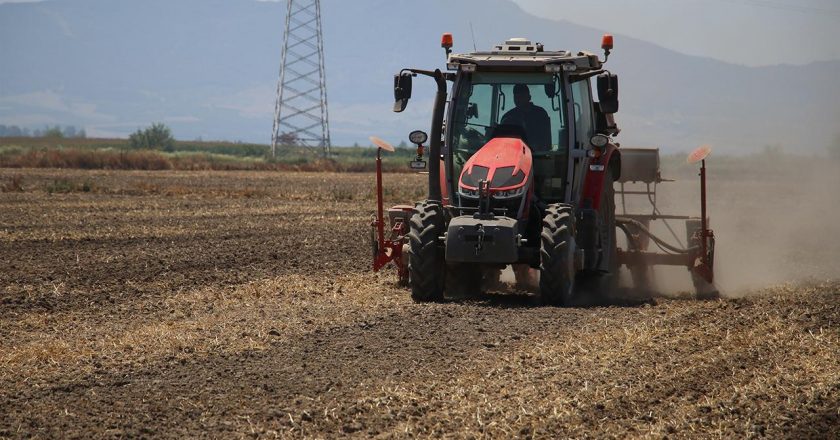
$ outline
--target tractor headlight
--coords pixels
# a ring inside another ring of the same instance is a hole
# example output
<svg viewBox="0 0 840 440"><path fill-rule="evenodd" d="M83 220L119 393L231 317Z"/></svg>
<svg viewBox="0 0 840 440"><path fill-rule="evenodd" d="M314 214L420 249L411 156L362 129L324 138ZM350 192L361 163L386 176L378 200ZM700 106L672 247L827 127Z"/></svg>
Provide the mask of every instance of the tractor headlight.
<svg viewBox="0 0 840 440"><path fill-rule="evenodd" d="M461 196L469 198L478 198L479 196L478 190L471 190L460 186L458 191Z"/></svg>
<svg viewBox="0 0 840 440"><path fill-rule="evenodd" d="M598 148L604 148L609 142L609 137L603 134L597 134L593 136L592 136L590 140L591 145L592 145Z"/></svg>
<svg viewBox="0 0 840 440"><path fill-rule="evenodd" d="M414 130L409 135L409 140L414 144L420 145L424 143L428 140L428 135L424 131L420 130Z"/></svg>
<svg viewBox="0 0 840 440"><path fill-rule="evenodd" d="M501 199L509 199L521 196L524 192L526 186L523 186L518 188L509 190L501 191L497 191L493 193L493 197Z"/></svg>

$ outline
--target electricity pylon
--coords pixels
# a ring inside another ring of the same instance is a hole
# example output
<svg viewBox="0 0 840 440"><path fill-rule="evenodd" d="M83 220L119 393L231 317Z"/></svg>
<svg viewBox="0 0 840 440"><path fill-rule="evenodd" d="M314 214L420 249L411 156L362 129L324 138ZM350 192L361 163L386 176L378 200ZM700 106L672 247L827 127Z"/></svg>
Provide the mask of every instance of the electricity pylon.
<svg viewBox="0 0 840 440"><path fill-rule="evenodd" d="M288 0L284 34L281 64L276 94L276 102L271 144L273 158L278 154L278 149L283 150L292 147L304 146L325 156L329 156L331 147L329 131L326 84L321 16L320 0Z"/></svg>

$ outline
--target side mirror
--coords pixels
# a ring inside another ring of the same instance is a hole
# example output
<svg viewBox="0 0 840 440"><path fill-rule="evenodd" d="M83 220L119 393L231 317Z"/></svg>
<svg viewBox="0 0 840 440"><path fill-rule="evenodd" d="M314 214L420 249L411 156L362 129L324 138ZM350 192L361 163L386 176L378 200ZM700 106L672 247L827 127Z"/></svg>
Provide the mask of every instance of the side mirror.
<svg viewBox="0 0 840 440"><path fill-rule="evenodd" d="M555 88L554 83L549 83L551 84L545 84L544 86L544 90L547 97L551 98L555 96Z"/></svg>
<svg viewBox="0 0 840 440"><path fill-rule="evenodd" d="M412 74L407 72L399 74L394 76L394 93L395 101L393 111L396 112L401 112L406 108L408 100L410 99L412 91Z"/></svg>
<svg viewBox="0 0 840 440"><path fill-rule="evenodd" d="M617 126L613 114L607 114L601 111L601 104L596 102L593 104L595 112L595 132L603 134L615 135L619 134L620 130Z"/></svg>
<svg viewBox="0 0 840 440"><path fill-rule="evenodd" d="M608 126L605 114L601 110L599 102L593 102L593 108L595 116L595 133L603 133L607 130Z"/></svg>
<svg viewBox="0 0 840 440"><path fill-rule="evenodd" d="M607 72L606 72L597 76L597 87L599 99L600 109L604 114L610 114L617 113L619 108L618 91L618 80L617 75Z"/></svg>

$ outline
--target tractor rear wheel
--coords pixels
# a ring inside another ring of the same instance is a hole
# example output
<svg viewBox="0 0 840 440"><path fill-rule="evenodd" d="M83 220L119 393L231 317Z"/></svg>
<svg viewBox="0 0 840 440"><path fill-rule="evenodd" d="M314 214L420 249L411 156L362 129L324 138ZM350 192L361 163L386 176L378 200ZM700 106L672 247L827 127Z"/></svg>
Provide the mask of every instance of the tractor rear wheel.
<svg viewBox="0 0 840 440"><path fill-rule="evenodd" d="M426 302L443 301L444 283L446 271L445 258L439 243L439 237L443 234L445 226L444 214L440 204L427 201L416 206L410 220L409 243L409 281L412 299L417 302Z"/></svg>
<svg viewBox="0 0 840 440"><path fill-rule="evenodd" d="M578 275L576 291L588 297L587 302L592 300L601 301L606 300L616 288L618 275L617 237L615 217L615 203L614 176L612 167L608 166L605 171L604 181L601 196L601 201L598 213L598 239L600 251L598 264L594 271L585 271Z"/></svg>
<svg viewBox="0 0 840 440"><path fill-rule="evenodd" d="M564 305L570 303L573 293L575 266L574 259L576 249L573 208L565 204L553 204L548 206L544 217L541 236L540 287L539 298L543 304L552 305Z"/></svg>

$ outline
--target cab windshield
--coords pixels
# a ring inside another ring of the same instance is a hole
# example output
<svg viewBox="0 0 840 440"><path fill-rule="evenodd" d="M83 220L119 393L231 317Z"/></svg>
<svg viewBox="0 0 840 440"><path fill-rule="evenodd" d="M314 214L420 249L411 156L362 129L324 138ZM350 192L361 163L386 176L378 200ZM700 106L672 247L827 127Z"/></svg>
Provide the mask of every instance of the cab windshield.
<svg viewBox="0 0 840 440"><path fill-rule="evenodd" d="M537 192L550 199L562 198L562 193L568 153L567 141L568 137L564 105L565 100L561 77L557 74L541 73L476 72L471 74L465 73L459 82L449 123L448 144L452 151L453 179L457 181L464 163L479 149L494 137L519 137L529 146L533 154Z"/></svg>

